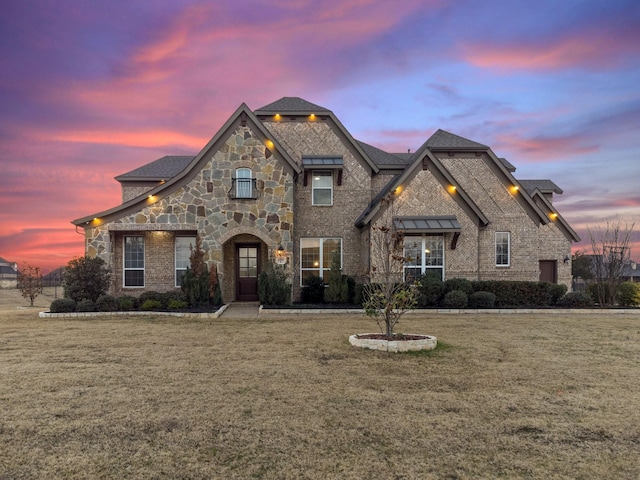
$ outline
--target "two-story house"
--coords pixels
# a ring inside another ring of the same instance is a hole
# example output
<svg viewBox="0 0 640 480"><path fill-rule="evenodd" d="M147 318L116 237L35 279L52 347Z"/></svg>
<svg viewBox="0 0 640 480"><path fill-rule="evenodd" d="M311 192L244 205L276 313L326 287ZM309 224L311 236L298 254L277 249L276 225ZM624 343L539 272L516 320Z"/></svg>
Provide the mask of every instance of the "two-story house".
<svg viewBox="0 0 640 480"><path fill-rule="evenodd" d="M502 279L571 283L571 243L580 239L552 204L553 195L563 193L551 180L517 181L514 166L484 145L438 129L414 154L391 154L355 139L331 111L299 98L286 97L255 111L242 104L196 156L166 156L115 178L122 184L122 205L72 221L86 232L86 255L103 257L113 272L114 293L137 293L147 290L164 291L179 288L196 234L200 235L209 265L215 264L221 277L224 302L257 299L257 276L271 258L287 265L293 285L294 300L310 275L325 277L335 256L346 274L363 278L372 264L371 227L381 221L390 222L405 235L405 255L412 260L404 266L405 278L432 271L443 278ZM392 212L382 198L394 198Z"/></svg>

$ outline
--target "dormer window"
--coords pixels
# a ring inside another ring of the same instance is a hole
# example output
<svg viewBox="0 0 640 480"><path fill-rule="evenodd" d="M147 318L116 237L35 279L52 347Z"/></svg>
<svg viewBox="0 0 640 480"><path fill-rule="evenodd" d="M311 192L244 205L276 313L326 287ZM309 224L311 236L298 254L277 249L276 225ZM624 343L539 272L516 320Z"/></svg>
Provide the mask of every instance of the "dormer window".
<svg viewBox="0 0 640 480"><path fill-rule="evenodd" d="M252 177L252 172L250 168L240 168L236 170L236 174L232 181L232 187L229 193L230 198L235 199L254 199L258 197L258 194L256 186L256 179Z"/></svg>
<svg viewBox="0 0 640 480"><path fill-rule="evenodd" d="M317 206L329 206L333 205L333 200L334 178L338 186L342 185L343 158L334 156L304 156L302 161L304 172L303 185L307 187L311 176L312 198L312 205Z"/></svg>

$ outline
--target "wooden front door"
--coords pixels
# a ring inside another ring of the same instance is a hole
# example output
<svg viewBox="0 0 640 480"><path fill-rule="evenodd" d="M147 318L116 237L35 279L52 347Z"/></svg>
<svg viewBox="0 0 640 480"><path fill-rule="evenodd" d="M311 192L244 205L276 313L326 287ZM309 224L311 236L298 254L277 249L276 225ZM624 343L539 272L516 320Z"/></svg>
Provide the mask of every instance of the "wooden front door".
<svg viewBox="0 0 640 480"><path fill-rule="evenodd" d="M259 252L259 245L238 245L236 248L236 300L241 301L258 301Z"/></svg>
<svg viewBox="0 0 640 480"><path fill-rule="evenodd" d="M540 260L539 263L540 277L539 281L544 282L557 283L557 260Z"/></svg>

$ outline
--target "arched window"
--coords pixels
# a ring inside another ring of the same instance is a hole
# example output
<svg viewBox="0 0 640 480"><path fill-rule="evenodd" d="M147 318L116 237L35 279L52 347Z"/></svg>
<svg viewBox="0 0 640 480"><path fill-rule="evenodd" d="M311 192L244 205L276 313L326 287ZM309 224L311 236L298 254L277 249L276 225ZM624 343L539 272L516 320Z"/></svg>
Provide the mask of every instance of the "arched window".
<svg viewBox="0 0 640 480"><path fill-rule="evenodd" d="M252 172L250 168L238 168L236 171L236 175L234 179L235 187L235 198L256 198L255 191L255 183L252 177Z"/></svg>

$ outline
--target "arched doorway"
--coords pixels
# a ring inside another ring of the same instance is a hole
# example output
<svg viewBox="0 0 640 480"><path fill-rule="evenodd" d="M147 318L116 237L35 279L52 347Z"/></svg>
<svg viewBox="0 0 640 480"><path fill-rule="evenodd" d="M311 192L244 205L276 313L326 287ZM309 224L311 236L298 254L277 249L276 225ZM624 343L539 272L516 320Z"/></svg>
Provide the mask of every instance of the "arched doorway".
<svg viewBox="0 0 640 480"><path fill-rule="evenodd" d="M245 233L234 236L223 245L224 281L224 302L239 301L258 301L258 278L268 259L268 247L259 237Z"/></svg>

